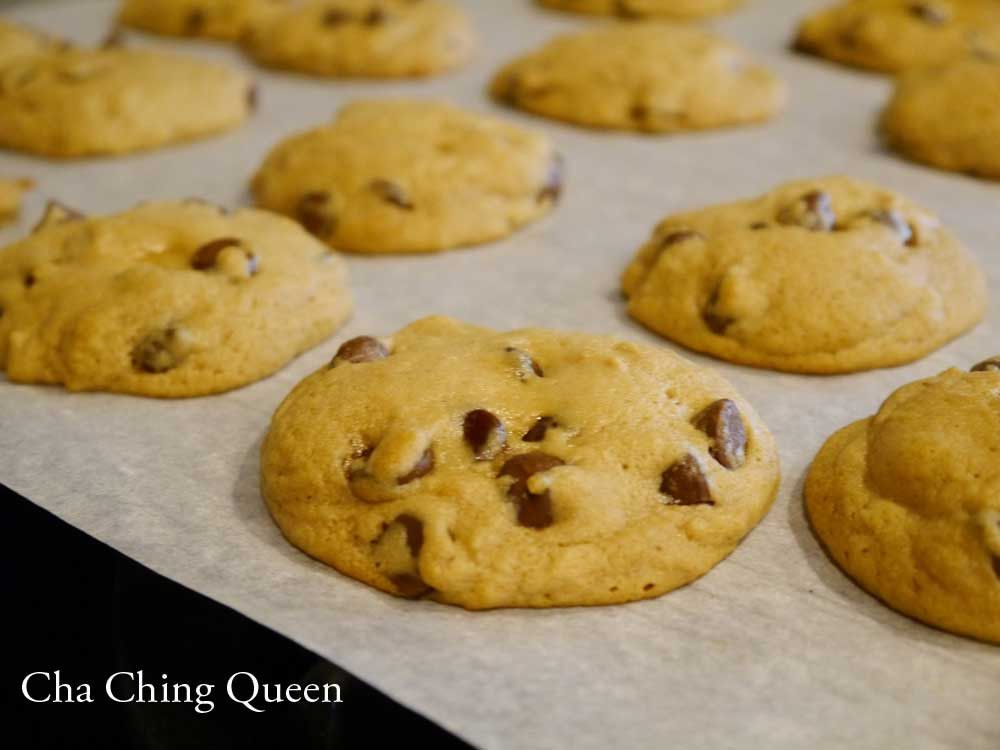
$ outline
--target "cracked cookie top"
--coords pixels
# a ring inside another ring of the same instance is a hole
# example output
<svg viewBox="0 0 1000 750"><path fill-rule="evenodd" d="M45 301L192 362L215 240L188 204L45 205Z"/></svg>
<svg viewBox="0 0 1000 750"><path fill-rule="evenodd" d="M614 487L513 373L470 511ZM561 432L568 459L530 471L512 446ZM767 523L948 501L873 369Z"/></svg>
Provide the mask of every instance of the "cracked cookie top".
<svg viewBox="0 0 1000 750"><path fill-rule="evenodd" d="M788 183L756 199L671 216L660 223L624 273L623 282L630 315L654 331L695 350L737 363L793 372L838 373L896 365L919 358L976 324L986 311L986 281L972 256L932 213L893 192L845 176Z"/></svg>
<svg viewBox="0 0 1000 750"><path fill-rule="evenodd" d="M1000 643L1000 461L1000 356L976 364L969 373L954 369L900 388L883 403L876 415L843 428L827 440L810 469L805 488L806 505L814 529L838 565L868 591L904 613L944 629Z"/></svg>
<svg viewBox="0 0 1000 750"><path fill-rule="evenodd" d="M309 554L366 583L400 596L421 596L474 609L510 606L536 607L615 603L656 596L699 577L727 555L766 512L778 484L778 461L771 435L746 401L722 378L662 349L589 334L530 329L501 333L441 317L421 320L387 338L359 337L344 343L329 365L300 383L276 412L262 451L262 489L273 516L287 538Z"/></svg>
<svg viewBox="0 0 1000 750"><path fill-rule="evenodd" d="M241 210L231 214L205 202L148 203L117 215L92 218L53 203L38 227L26 238L0 251L0 366L12 381L61 384L72 390L102 390L162 397L180 397L210 394L241 386L273 373L293 357L331 335L347 316L351 306L343 261L288 219L262 211Z"/></svg>

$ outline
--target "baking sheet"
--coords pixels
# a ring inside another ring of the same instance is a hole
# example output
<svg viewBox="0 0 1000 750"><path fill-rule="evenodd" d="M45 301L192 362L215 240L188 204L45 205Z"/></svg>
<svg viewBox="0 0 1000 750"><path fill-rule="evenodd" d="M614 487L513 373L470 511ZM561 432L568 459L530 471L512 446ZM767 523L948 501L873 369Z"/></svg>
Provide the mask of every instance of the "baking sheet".
<svg viewBox="0 0 1000 750"><path fill-rule="evenodd" d="M791 376L733 366L688 353L692 359L719 369L753 402L778 439L785 481L770 514L732 556L699 581L657 600L616 607L470 613L438 604L397 600L341 576L288 546L272 523L258 494L258 447L274 407L298 380L327 361L344 337L388 333L425 314L444 313L498 328L539 325L610 333L669 346L626 318L617 285L620 271L656 221L667 213L757 194L791 178L842 172L883 183L935 208L985 264L994 295L1000 293L1000 185L910 165L880 150L871 125L889 90L888 80L789 54L785 48L797 17L823 2L751 0L746 8L711 25L752 49L788 81L792 98L784 116L762 127L665 137L588 132L500 109L481 94L489 75L502 61L559 31L592 24L594 20L542 11L526 0L466 1L487 41L473 65L455 74L420 82L332 82L258 70L262 108L248 127L224 137L122 159L59 163L0 153L0 174L35 176L39 183L18 225L0 234L5 243L26 232L50 196L91 213L121 211L140 200L198 195L225 204L246 203L246 181L268 148L285 135L326 120L343 101L358 96L442 96L481 111L495 111L551 134L568 160L565 200L552 216L495 245L429 257L348 258L358 310L347 328L270 379L219 397L165 401L0 383L0 481L81 529L158 572L242 612L342 666L475 745L486 748L844 748L1000 747L1000 649L943 633L894 613L857 588L827 560L808 529L801 502L802 479L812 456L832 430L872 412L892 388L999 352L996 308L977 330L917 363L896 369L833 377ZM96 41L108 30L114 3L87 0L73 3L25 3L3 13L83 41ZM174 42L133 34L133 44L171 48L248 67L235 50L209 43Z"/></svg>

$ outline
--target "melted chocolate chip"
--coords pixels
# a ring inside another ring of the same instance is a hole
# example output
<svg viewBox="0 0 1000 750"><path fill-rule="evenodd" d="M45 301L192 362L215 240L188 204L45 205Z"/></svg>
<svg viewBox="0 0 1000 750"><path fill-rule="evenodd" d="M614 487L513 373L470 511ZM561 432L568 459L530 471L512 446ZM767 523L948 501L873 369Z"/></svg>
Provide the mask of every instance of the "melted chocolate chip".
<svg viewBox="0 0 1000 750"><path fill-rule="evenodd" d="M186 338L186 332L178 326L170 326L165 329L152 332L142 339L134 348L132 352L132 363L135 368L147 373L158 374L174 369L186 358L188 349Z"/></svg>
<svg viewBox="0 0 1000 750"><path fill-rule="evenodd" d="M564 167L564 160L560 154L555 154L552 159L543 185L536 195L536 199L539 203L549 201L554 202L558 201L562 191Z"/></svg>
<svg viewBox="0 0 1000 750"><path fill-rule="evenodd" d="M522 436L522 441L527 442L540 442L544 440L547 430L551 427L559 426L554 418L549 416L543 416L538 418L534 425Z"/></svg>
<svg viewBox="0 0 1000 750"><path fill-rule="evenodd" d="M350 21L350 14L343 10L334 8L326 11L322 18L322 25L329 27L339 26Z"/></svg>
<svg viewBox="0 0 1000 750"><path fill-rule="evenodd" d="M37 280L36 276L33 272L29 271L24 275L23 280L23 284L26 288L30 289L36 284Z"/></svg>
<svg viewBox="0 0 1000 750"><path fill-rule="evenodd" d="M532 357L522 350L508 346L504 351L513 356L516 362L517 374L521 380L527 380L533 374L538 377L543 377L544 373L541 367Z"/></svg>
<svg viewBox="0 0 1000 750"><path fill-rule="evenodd" d="M239 238L231 237L225 237L211 241L200 246L194 253L191 258L190 263L191 267L196 270L206 270L215 266L219 255L224 249L231 247L243 247L243 242Z"/></svg>
<svg viewBox="0 0 1000 750"><path fill-rule="evenodd" d="M206 19L205 12L201 9L196 8L189 13L185 21L185 32L188 34L195 34L201 31L204 27Z"/></svg>
<svg viewBox="0 0 1000 750"><path fill-rule="evenodd" d="M384 358L389 355L388 348L376 338L368 336L359 336L344 342L339 348L330 364L330 368L342 362L346 362L354 364L370 362Z"/></svg>
<svg viewBox="0 0 1000 750"><path fill-rule="evenodd" d="M688 454L664 471L661 478L660 492L668 497L663 501L669 505L688 505L703 504L714 505L707 480L703 473L698 461L693 455Z"/></svg>
<svg viewBox="0 0 1000 750"><path fill-rule="evenodd" d="M414 557L418 556L422 548L424 539L423 526L423 522L411 515L407 514L402 514L396 517L392 523L401 525L404 529L406 533L406 541L411 553Z"/></svg>
<svg viewBox="0 0 1000 750"><path fill-rule="evenodd" d="M729 470L740 468L745 461L747 437L745 427L740 413L734 402L729 399L720 399L711 404L693 419L694 426L705 433L714 443L709 450L710 455Z"/></svg>
<svg viewBox="0 0 1000 750"><path fill-rule="evenodd" d="M834 228L836 220L832 207L832 202L828 193L821 191L811 191L802 196L799 200L787 206L779 212L777 219L781 224L801 226L812 231L830 231Z"/></svg>
<svg viewBox="0 0 1000 750"><path fill-rule="evenodd" d="M413 210L414 207L408 196L407 192L398 184L382 178L373 180L370 184L370 189L384 201L405 210Z"/></svg>
<svg viewBox="0 0 1000 750"><path fill-rule="evenodd" d="M328 238L336 231L337 217L331 205L331 197L329 193L322 191L314 191L303 194L296 207L296 216L305 229L314 235L321 238Z"/></svg>
<svg viewBox="0 0 1000 750"><path fill-rule="evenodd" d="M380 8L373 8L364 15L363 24L370 26L375 26L380 25L386 22L387 16L384 10Z"/></svg>
<svg viewBox="0 0 1000 750"><path fill-rule="evenodd" d="M699 239L704 240L705 236L698 231L685 229L672 232L663 237L659 244L659 248L662 250L685 241L693 239Z"/></svg>
<svg viewBox="0 0 1000 750"><path fill-rule="evenodd" d="M463 434L466 441L470 446L477 461L490 460L497 456L504 448L506 443L506 429L501 420L492 413L483 409L477 409L467 413L464 418L463 425Z"/></svg>
<svg viewBox="0 0 1000 750"><path fill-rule="evenodd" d="M765 229L769 227L768 222L758 221L751 224L749 228L752 230L756 231Z"/></svg>
<svg viewBox="0 0 1000 750"><path fill-rule="evenodd" d="M512 457L502 466L498 476L512 476L515 480L508 491L508 496L516 503L518 511L517 519L522 526L539 529L550 526L554 521L550 492L547 490L542 493L531 493L528 487L528 481L531 476L565 464L561 459L540 451L535 451Z"/></svg>
<svg viewBox="0 0 1000 750"><path fill-rule="evenodd" d="M433 451L431 448L427 448L417 461L409 472L397 479L397 485L405 485L428 474L433 470L435 463Z"/></svg>
<svg viewBox="0 0 1000 750"><path fill-rule="evenodd" d="M973 366L970 371L975 372L1000 371L1000 355L985 360Z"/></svg>
<svg viewBox="0 0 1000 750"><path fill-rule="evenodd" d="M734 322L733 318L718 314L714 309L718 302L720 291L717 287L710 298L706 307L702 313L702 318L709 330L718 335L724 335L728 327Z"/></svg>
<svg viewBox="0 0 1000 750"><path fill-rule="evenodd" d="M1000 580L1000 557L992 554L992 565L995 576Z"/></svg>
<svg viewBox="0 0 1000 750"><path fill-rule="evenodd" d="M910 14L931 25L943 25L947 23L951 20L951 15L949 9L941 4L926 2L913 2L907 7Z"/></svg>
<svg viewBox="0 0 1000 750"><path fill-rule="evenodd" d="M387 576L403 597L414 599L422 597L434 590L424 582L419 576L411 574L394 574Z"/></svg>

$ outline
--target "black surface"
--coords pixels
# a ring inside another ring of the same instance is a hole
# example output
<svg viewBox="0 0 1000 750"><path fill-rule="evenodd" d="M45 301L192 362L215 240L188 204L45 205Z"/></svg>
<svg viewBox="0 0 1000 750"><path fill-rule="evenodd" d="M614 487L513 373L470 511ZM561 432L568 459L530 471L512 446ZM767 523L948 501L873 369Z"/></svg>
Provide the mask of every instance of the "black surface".
<svg viewBox="0 0 1000 750"><path fill-rule="evenodd" d="M80 532L0 485L0 518L6 653L4 661L4 746L21 748L116 748L141 750L167 748L297 748L376 748L400 740L442 750L457 750L468 746L328 662L229 609L161 577ZM343 704L266 703L259 697L255 702L265 713L254 713L226 696L225 683L234 672L250 672L263 684L338 684ZM134 673L142 669L144 681L155 685L159 702L166 673L168 685L190 683L193 697L197 684L214 684L212 710L199 714L194 703L114 703L105 693L105 680L118 671ZM29 672L56 672L65 685L90 684L92 702L32 703L21 694L21 682Z"/></svg>

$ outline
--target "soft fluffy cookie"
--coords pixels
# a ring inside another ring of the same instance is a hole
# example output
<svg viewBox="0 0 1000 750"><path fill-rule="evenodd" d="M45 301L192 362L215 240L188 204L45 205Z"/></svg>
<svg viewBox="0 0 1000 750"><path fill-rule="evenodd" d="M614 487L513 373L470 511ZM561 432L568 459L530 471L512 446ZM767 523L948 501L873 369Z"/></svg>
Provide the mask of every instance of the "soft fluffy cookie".
<svg viewBox="0 0 1000 750"><path fill-rule="evenodd" d="M276 412L262 450L262 489L275 520L291 543L348 575L396 595L423 596L473 609L510 606L536 607L615 603L656 596L698 578L728 554L769 508L779 480L778 460L771 435L751 408L723 379L665 350L593 335L536 329L499 333L446 318L427 318L387 338L360 337L344 343L329 365L300 383Z"/></svg>
<svg viewBox="0 0 1000 750"><path fill-rule="evenodd" d="M806 503L813 528L837 564L863 587L899 611L936 626L1000 644L1000 462L1000 356L976 365L969 374L953 368L935 377L906 385L890 396L875 415L841 429L826 442L811 467L805 487Z"/></svg>
<svg viewBox="0 0 1000 750"><path fill-rule="evenodd" d="M661 132L705 129L767 120L784 104L784 86L769 71L752 63L741 48L698 29L661 22L615 24L561 36L505 66L493 79L490 91L496 98L534 113L587 126Z"/></svg>
<svg viewBox="0 0 1000 750"><path fill-rule="evenodd" d="M896 72L911 68L939 64L971 52L1000 53L1000 4L995 0L849 0L828 8L804 20L799 28L795 43L796 49L853 66L885 72Z"/></svg>
<svg viewBox="0 0 1000 750"><path fill-rule="evenodd" d="M292 221L266 212L244 209L233 214L198 201L145 204L119 215L91 219L52 203L40 225L25 239L0 252L0 366L12 381L62 384L72 390L103 390L163 397L199 396L235 388L271 374L295 356L331 335L347 317L350 307L344 263Z"/></svg>
<svg viewBox="0 0 1000 750"><path fill-rule="evenodd" d="M124 0L119 15L119 23L163 35L202 37L226 40L236 40L253 20L261 18L289 4L289 0Z"/></svg>
<svg viewBox="0 0 1000 750"><path fill-rule="evenodd" d="M624 274L623 285L630 315L651 329L692 349L738 363L793 372L836 373L896 365L919 358L979 322L987 305L985 279L971 255L932 213L893 192L844 176L786 184L758 198L672 216L661 222Z"/></svg>
<svg viewBox="0 0 1000 750"><path fill-rule="evenodd" d="M428 76L458 67L470 58L476 46L476 36L470 20L464 12L451 4L436 0L307 0L277 14L268 14L263 20L251 24L242 41L246 50L256 61L269 66L326 76L394 77Z"/></svg>
<svg viewBox="0 0 1000 750"><path fill-rule="evenodd" d="M35 30L0 19L0 68L19 58L49 52L64 46L64 43Z"/></svg>
<svg viewBox="0 0 1000 750"><path fill-rule="evenodd" d="M289 138L271 152L253 180L252 189L259 205L297 218L310 231L339 249L358 252L424 252L498 239L551 210L561 190L561 162L547 138L495 118L474 114L440 102L408 100L357 101L343 108L332 124Z"/></svg>
<svg viewBox="0 0 1000 750"><path fill-rule="evenodd" d="M0 146L57 157L126 153L234 129L246 119L253 107L254 91L251 81L241 73L216 64L167 54L115 48L96 50L72 50L23 58L0 69Z"/></svg>
<svg viewBox="0 0 1000 750"><path fill-rule="evenodd" d="M949 170L966 172L1000 179L1000 58L969 57L938 67L910 71L899 78L895 92L882 117L882 128L889 146L916 160Z"/></svg>
<svg viewBox="0 0 1000 750"><path fill-rule="evenodd" d="M0 226L8 223L17 217L20 211L23 194L34 187L34 181L28 178L8 178L0 177Z"/></svg>
<svg viewBox="0 0 1000 750"><path fill-rule="evenodd" d="M540 0L541 4L558 9L582 13L609 14L632 18L659 16L682 18L692 18L720 13L731 9L741 4L741 0Z"/></svg>

